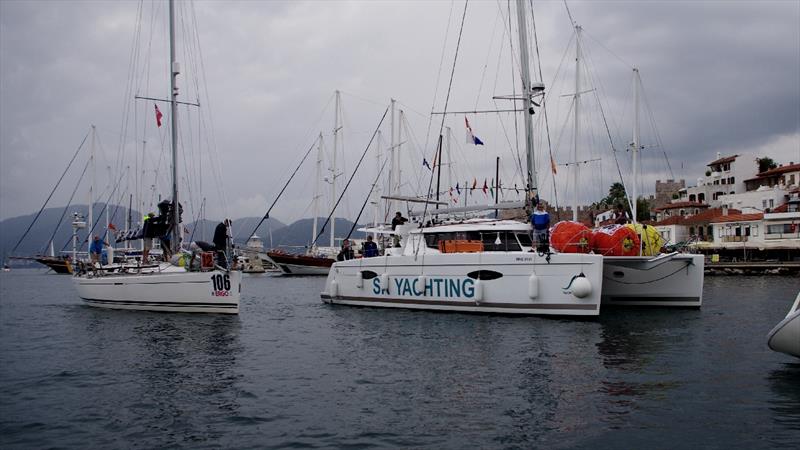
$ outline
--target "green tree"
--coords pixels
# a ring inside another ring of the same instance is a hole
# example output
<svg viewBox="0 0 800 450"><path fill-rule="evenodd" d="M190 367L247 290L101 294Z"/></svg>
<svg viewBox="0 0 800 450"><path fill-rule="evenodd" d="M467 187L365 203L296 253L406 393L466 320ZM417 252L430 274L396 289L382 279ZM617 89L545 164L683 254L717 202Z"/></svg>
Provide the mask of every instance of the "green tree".
<svg viewBox="0 0 800 450"><path fill-rule="evenodd" d="M602 200L602 202L609 206L613 207L620 203L621 203L627 207L627 195L623 184L619 182L614 182L610 187L609 192L607 197Z"/></svg>
<svg viewBox="0 0 800 450"><path fill-rule="evenodd" d="M774 168L778 167L776 162L770 157L767 156L762 158L757 158L758 168L758 172L761 173Z"/></svg>

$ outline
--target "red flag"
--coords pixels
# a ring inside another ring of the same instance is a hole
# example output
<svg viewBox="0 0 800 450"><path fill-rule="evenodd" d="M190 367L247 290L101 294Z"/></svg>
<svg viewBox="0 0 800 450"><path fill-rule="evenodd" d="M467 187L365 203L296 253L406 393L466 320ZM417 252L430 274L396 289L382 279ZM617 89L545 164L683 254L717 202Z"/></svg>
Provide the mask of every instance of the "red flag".
<svg viewBox="0 0 800 450"><path fill-rule="evenodd" d="M475 177L473 180L473 183L471 189L472 190L476 189L477 185L477 181Z"/></svg>
<svg viewBox="0 0 800 450"><path fill-rule="evenodd" d="M108 229L116 231L117 230L116 226L112 223L109 223L108 228Z"/></svg>
<svg viewBox="0 0 800 450"><path fill-rule="evenodd" d="M484 193L485 194L486 194L488 189L487 181L485 178L484 184L482 190Z"/></svg>
<svg viewBox="0 0 800 450"><path fill-rule="evenodd" d="M551 165L552 171L554 175L557 174L556 165L555 161L554 160L551 155Z"/></svg>
<svg viewBox="0 0 800 450"><path fill-rule="evenodd" d="M161 120L163 116L156 104L155 106L155 112L156 116L157 126L161 128L162 124Z"/></svg>

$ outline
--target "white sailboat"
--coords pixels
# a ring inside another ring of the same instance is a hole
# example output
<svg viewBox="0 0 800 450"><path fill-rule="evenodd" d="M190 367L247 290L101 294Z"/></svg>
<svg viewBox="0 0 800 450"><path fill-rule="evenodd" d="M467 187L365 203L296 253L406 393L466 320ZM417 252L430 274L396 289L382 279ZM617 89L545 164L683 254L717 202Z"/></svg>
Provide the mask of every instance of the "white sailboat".
<svg viewBox="0 0 800 450"><path fill-rule="evenodd" d="M241 273L217 266L207 271L191 271L184 267L165 262L154 265L111 265L82 271L73 278L78 295L90 306L107 308L155 311L222 313L238 314L241 288ZM181 68L175 58L175 34L174 1L169 0L170 69L171 92L169 101L171 109L172 204L171 219L171 244L174 250L179 249L181 233L178 187L177 122L177 92L176 80Z"/></svg>
<svg viewBox="0 0 800 450"><path fill-rule="evenodd" d="M532 248L529 223L515 221L484 219L465 220L456 218L430 226L418 227L427 220L424 212L419 222L400 225L393 231L382 229L366 229L370 233L398 234L401 239L401 247L388 249L384 256L336 262L332 265L321 298L326 303L381 307L518 314L599 315L603 277L603 259L602 255L538 252ZM525 0L516 0L519 40L522 96L526 144L528 189L526 195L528 207L537 194L532 125L533 98L544 93L543 83L532 83L530 75ZM503 209L505 204L463 208L439 209L434 214L441 216L466 211Z"/></svg>

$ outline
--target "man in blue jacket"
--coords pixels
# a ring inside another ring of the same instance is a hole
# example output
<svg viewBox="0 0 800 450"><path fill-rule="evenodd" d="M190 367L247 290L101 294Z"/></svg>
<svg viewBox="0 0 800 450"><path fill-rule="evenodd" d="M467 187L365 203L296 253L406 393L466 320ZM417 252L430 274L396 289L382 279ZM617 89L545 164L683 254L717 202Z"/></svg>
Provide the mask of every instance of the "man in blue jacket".
<svg viewBox="0 0 800 450"><path fill-rule="evenodd" d="M543 203L539 202L536 207L536 209L530 218L533 230L533 242L539 246L544 246L549 244L549 236L550 218L549 214L545 209Z"/></svg>

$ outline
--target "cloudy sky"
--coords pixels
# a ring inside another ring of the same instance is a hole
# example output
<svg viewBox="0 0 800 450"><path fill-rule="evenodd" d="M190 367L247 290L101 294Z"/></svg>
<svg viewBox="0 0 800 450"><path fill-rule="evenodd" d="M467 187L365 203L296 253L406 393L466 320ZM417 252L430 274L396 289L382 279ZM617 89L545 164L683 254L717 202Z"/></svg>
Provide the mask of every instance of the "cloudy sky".
<svg viewBox="0 0 800 450"><path fill-rule="evenodd" d="M452 66L465 7L464 1L280 2L203 0L178 6L182 25L177 35L185 43L194 24L201 49L183 52L182 101L194 101L199 91L202 113L186 109L181 148L186 148L182 185L194 198L193 211L206 196L208 218L261 216L320 132L326 153L322 172L330 165L334 116L333 91L341 90L342 118L339 189L345 184L392 97L404 111L402 161L403 193L426 192L430 177L421 160L431 161L440 125L452 127L452 184L491 179L499 155L504 186L519 184L516 124L511 114L467 114L475 134L487 144L482 147L465 144L464 114L430 115L443 110L449 87L448 111L508 109L512 104L491 99L518 91L518 56L510 57L510 32L508 2L473 1L467 6L455 70ZM624 151L632 132L632 66L640 67L646 103L642 110L643 174L640 191L653 192L655 179L684 178L692 185L717 153L767 156L784 163L800 161L800 1L568 1L571 16L581 27L585 59L578 160L599 160L580 165L580 201L598 200L609 184L630 173L630 156ZM162 3L123 1L0 1L0 219L37 211L92 125L97 129L96 192L107 195L115 184L117 201L132 193L146 205L156 190L166 195L166 127L156 128L152 101L134 100L133 95L162 98L169 94L163 78L167 48ZM539 54L530 67L547 85L550 146L558 168L554 187L541 111L537 112L537 165L545 167L540 176L543 197L552 200L556 191L562 204L573 196L570 178L573 124L570 120L574 87L574 30L563 1L534 2ZM313 153L272 214L285 222L309 215L316 177ZM344 215L355 216L377 171L373 146L341 207ZM89 139L49 206L66 204L88 156ZM213 134L201 135L191 119L213 124ZM606 122L617 149L618 171L605 134ZM388 115L380 139L384 151L389 145ZM86 203L88 186L80 185L74 202ZM202 68L200 82L187 72ZM193 147L211 149L208 155Z"/></svg>

